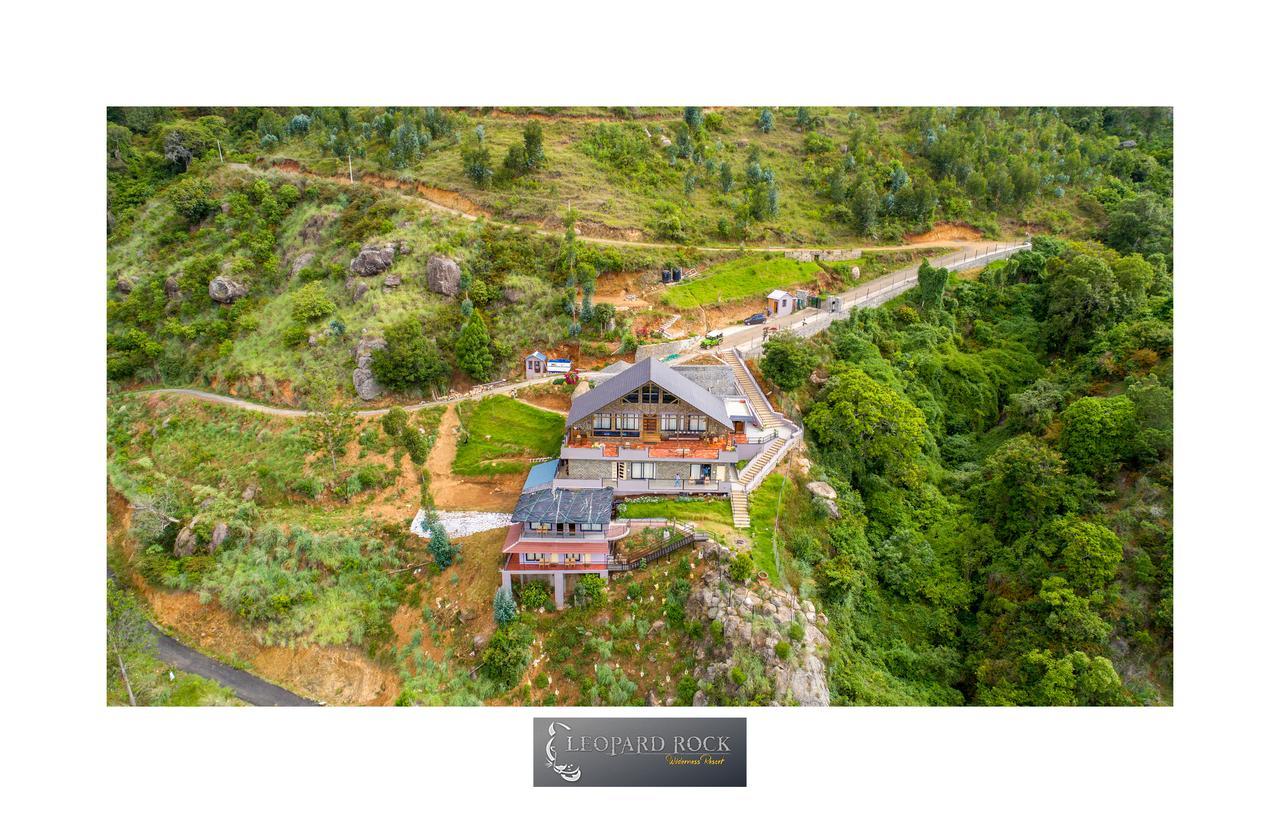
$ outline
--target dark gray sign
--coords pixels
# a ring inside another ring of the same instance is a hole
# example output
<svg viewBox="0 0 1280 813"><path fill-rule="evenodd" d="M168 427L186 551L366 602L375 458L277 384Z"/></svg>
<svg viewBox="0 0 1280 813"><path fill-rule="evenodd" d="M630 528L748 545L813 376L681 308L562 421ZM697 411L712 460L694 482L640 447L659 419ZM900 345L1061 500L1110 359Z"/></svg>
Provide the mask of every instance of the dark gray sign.
<svg viewBox="0 0 1280 813"><path fill-rule="evenodd" d="M587 718L534 718L534 786L643 787L746 787L746 718Z"/></svg>

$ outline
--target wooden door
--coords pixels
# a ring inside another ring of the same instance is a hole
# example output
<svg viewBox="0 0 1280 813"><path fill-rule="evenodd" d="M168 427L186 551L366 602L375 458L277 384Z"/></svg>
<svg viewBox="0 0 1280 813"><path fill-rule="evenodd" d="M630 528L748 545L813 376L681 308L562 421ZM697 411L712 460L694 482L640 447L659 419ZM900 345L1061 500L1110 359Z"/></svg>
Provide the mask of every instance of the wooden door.
<svg viewBox="0 0 1280 813"><path fill-rule="evenodd" d="M646 415L642 417L642 439L647 440L658 440L658 416Z"/></svg>

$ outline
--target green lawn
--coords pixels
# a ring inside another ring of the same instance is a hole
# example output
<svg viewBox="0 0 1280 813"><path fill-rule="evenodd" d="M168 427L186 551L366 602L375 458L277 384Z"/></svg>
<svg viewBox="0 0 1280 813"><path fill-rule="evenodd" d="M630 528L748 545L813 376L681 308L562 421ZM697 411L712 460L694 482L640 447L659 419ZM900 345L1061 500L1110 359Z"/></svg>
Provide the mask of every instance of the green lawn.
<svg viewBox="0 0 1280 813"><path fill-rule="evenodd" d="M776 585L781 582L774 553L775 523L781 502L783 488L789 489L795 486L781 474L775 473L768 476L750 496L750 534L752 542L752 558L757 568L767 573L771 582ZM779 542L779 555L781 555L781 542Z"/></svg>
<svg viewBox="0 0 1280 813"><path fill-rule="evenodd" d="M715 265L694 279L669 288L662 297L663 303L678 308L687 309L760 297L763 308L763 297L776 288L786 289L813 281L821 270L815 262L802 262L777 255L743 257Z"/></svg>
<svg viewBox="0 0 1280 813"><path fill-rule="evenodd" d="M697 523L712 522L732 526L732 515L730 505L726 499L684 500L672 498L655 501L625 502L619 504L617 513L620 518L635 519L667 519Z"/></svg>
<svg viewBox="0 0 1280 813"><path fill-rule="evenodd" d="M452 468L454 473L467 476L478 476L522 472L530 467L530 459L555 456L559 451L565 428L563 416L530 405L505 395L498 395L475 401L464 401L457 406L459 419L466 432L465 442L460 438Z"/></svg>

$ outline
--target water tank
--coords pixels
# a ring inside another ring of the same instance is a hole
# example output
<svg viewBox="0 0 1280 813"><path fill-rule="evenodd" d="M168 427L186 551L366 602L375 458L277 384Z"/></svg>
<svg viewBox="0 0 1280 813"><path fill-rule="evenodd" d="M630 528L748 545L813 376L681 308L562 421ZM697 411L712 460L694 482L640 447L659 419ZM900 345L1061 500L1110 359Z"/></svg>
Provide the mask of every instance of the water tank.
<svg viewBox="0 0 1280 813"><path fill-rule="evenodd" d="M679 267L677 267L672 270L672 277L674 282L680 282L682 277L682 269Z"/></svg>
<svg viewBox="0 0 1280 813"><path fill-rule="evenodd" d="M662 282L665 284L671 282L672 278L672 273L670 269L663 269L662 274Z"/></svg>

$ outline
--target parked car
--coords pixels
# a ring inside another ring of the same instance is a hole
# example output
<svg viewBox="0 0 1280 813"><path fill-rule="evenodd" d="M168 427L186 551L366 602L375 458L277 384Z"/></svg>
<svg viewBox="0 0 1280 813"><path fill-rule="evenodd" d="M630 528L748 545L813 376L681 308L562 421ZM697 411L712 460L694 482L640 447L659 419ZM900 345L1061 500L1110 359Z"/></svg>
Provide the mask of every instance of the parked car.
<svg viewBox="0 0 1280 813"><path fill-rule="evenodd" d="M764 324L767 318L767 314L765 312L761 312L752 315L743 320L743 324L751 326Z"/></svg>
<svg viewBox="0 0 1280 813"><path fill-rule="evenodd" d="M708 333L701 343L701 348L710 348L719 345L723 340L724 336L723 331L716 330Z"/></svg>

